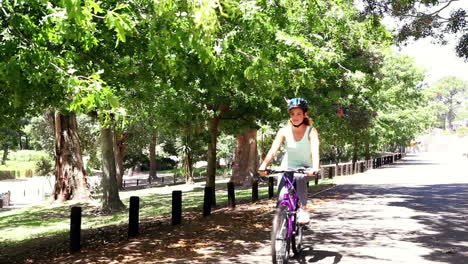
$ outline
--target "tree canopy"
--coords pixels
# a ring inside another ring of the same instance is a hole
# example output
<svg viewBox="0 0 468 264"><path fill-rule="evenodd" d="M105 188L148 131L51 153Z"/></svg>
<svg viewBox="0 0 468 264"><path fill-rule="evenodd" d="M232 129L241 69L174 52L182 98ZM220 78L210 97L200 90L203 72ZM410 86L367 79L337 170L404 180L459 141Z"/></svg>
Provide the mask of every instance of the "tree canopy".
<svg viewBox="0 0 468 264"><path fill-rule="evenodd" d="M395 37L382 25L380 14L391 11L376 1L365 0L367 16L358 10L352 1L328 0L304 1L289 0L281 1L190 0L186 1L168 0L109 1L77 0L47 1L42 0L24 1L1 1L0 22L3 28L0 39L0 122L15 129L20 118L26 114L37 115L51 109L67 114L85 113L100 122L103 150L107 157L112 157L112 136L136 133L141 141L154 143L156 135L169 135L177 139L179 153L183 153L186 171L192 171L189 164L201 155L201 141L206 144L208 165L207 184L214 186L219 134L235 135L246 129L277 126L287 116L283 98L304 97L311 103L311 114L321 134L323 150L340 155L353 148L353 156L390 149L389 145L404 144L427 126L426 117L418 108L423 101L421 91L423 76L410 59L389 51L393 42L404 37ZM415 1L385 1L403 4L395 15L411 14ZM95 139L84 132L85 147ZM463 32L462 22L458 22L455 32ZM110 168L117 165L105 162ZM425 1L432 5L439 1ZM229 151L222 149L223 157Z"/></svg>

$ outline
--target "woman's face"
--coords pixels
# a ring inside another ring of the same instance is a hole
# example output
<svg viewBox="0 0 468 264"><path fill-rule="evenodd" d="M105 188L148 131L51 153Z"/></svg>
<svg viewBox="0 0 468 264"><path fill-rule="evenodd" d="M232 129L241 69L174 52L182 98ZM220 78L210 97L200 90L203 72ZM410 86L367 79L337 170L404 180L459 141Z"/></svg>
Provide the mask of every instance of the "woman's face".
<svg viewBox="0 0 468 264"><path fill-rule="evenodd" d="M292 108L289 112L291 121L294 125L298 125L302 123L307 114L304 112L302 108Z"/></svg>

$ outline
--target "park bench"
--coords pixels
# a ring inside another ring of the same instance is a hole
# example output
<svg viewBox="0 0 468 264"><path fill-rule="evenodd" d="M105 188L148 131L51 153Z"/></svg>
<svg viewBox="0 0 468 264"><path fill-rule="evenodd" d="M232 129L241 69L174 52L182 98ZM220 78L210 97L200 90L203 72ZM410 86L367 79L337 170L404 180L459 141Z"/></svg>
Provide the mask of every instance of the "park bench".
<svg viewBox="0 0 468 264"><path fill-rule="evenodd" d="M11 193L9 190L8 192L2 193L0 193L0 208L1 208L5 207L10 206L10 199Z"/></svg>

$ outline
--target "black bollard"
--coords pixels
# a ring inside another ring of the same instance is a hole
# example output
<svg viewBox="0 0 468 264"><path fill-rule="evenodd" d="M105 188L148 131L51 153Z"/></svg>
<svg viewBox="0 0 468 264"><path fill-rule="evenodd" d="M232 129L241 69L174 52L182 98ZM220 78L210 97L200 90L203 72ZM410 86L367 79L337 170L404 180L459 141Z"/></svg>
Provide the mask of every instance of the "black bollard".
<svg viewBox="0 0 468 264"><path fill-rule="evenodd" d="M79 252L81 248L80 239L81 241L81 224L82 208L80 207L72 207L71 210L70 232L70 253Z"/></svg>
<svg viewBox="0 0 468 264"><path fill-rule="evenodd" d="M272 199L274 196L274 179L273 177L269 177L268 180L268 195L269 199Z"/></svg>
<svg viewBox="0 0 468 264"><path fill-rule="evenodd" d="M228 193L228 207L233 208L237 207L236 206L235 197L235 189L234 182L229 182L227 183Z"/></svg>
<svg viewBox="0 0 468 264"><path fill-rule="evenodd" d="M133 197L130 197L129 220L128 231L128 236L129 238L137 236L139 233L139 197L135 196L131 196Z"/></svg>
<svg viewBox="0 0 468 264"><path fill-rule="evenodd" d="M182 191L178 190L176 190L172 192L172 225L176 225L181 224L182 216Z"/></svg>
<svg viewBox="0 0 468 264"><path fill-rule="evenodd" d="M211 215L211 208L213 193L212 195L213 189L213 187L205 187L204 191L204 195L203 212L203 216L205 217Z"/></svg>
<svg viewBox="0 0 468 264"><path fill-rule="evenodd" d="M258 201L258 181L254 181L252 184L252 202L254 202Z"/></svg>
<svg viewBox="0 0 468 264"><path fill-rule="evenodd" d="M127 182L123 181L123 188L125 188L126 183Z"/></svg>
<svg viewBox="0 0 468 264"><path fill-rule="evenodd" d="M333 169L334 168L330 167L329 167L328 171L329 169L328 174L329 178L332 179L333 177Z"/></svg>
<svg viewBox="0 0 468 264"><path fill-rule="evenodd" d="M137 179L136 184L136 186L139 186L139 179Z"/></svg>
<svg viewBox="0 0 468 264"><path fill-rule="evenodd" d="M319 180L319 176L320 176L317 172L315 175L315 185L318 185Z"/></svg>

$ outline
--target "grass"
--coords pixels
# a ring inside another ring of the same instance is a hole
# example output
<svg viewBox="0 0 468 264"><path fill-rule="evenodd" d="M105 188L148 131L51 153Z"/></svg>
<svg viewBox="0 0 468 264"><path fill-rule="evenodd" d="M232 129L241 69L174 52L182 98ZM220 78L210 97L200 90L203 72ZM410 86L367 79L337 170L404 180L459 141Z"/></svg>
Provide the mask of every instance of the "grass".
<svg viewBox="0 0 468 264"><path fill-rule="evenodd" d="M14 171L14 175L18 178L20 177L24 177L28 174L27 171L31 177L35 169L35 162L33 161L25 161L7 160L5 165L0 165L0 171Z"/></svg>
<svg viewBox="0 0 468 264"><path fill-rule="evenodd" d="M16 177L25 177L27 171L34 172L35 170L35 164L39 159L43 157L47 157L47 153L43 151L27 150L21 150L17 151L12 151L8 153L8 159L5 165L0 165L0 171L16 171ZM0 151L0 158L3 157L3 151Z"/></svg>
<svg viewBox="0 0 468 264"><path fill-rule="evenodd" d="M103 215L99 214L98 205L90 203L73 203L69 202L62 205L57 205L43 204L30 207L4 211L0 211L0 229L3 233L0 237L0 246L12 246L26 242L27 240L54 235L66 236L69 232L70 216L71 207L76 206L82 206L82 230L113 225L122 225L128 223L128 210L123 211L112 215ZM149 188L133 191L121 192L120 195L122 201L128 208L130 196L140 196L140 223L145 222L145 218L150 218L160 216L169 216L171 212L172 193L162 194L156 192L162 192L155 188ZM197 211L202 212L203 194L203 187L197 187L192 190L183 192L182 200L183 202L183 212ZM227 204L227 190L226 183L218 183L216 187L216 200L218 207L225 207ZM251 188L247 187L244 188L236 187L236 203L243 203L251 201ZM259 187L259 199L264 199L268 197L268 186L262 183ZM334 183L331 180L325 180L320 183L321 185ZM310 186L313 187L313 181Z"/></svg>
<svg viewBox="0 0 468 264"><path fill-rule="evenodd" d="M67 203L59 206L48 205L44 204L31 207L0 212L0 228L2 232L0 239L0 244L9 244L38 237L51 235L68 232L69 228L69 218L71 207L76 206L81 206L83 211L82 224L82 229L96 228L108 225L123 224L128 221L128 210L112 215L95 215L97 207L91 204L81 204ZM157 216L168 215L171 211L171 202L172 198L171 194L163 194L149 193L140 195L140 217L144 222L144 218ZM189 192L183 193L183 212L202 209L203 194L203 190L199 188ZM222 204L227 202L227 195L225 190L218 183L217 199L217 203ZM238 190L236 194L236 199L246 199L251 195L249 190ZM129 199L133 192L128 192L122 195L122 202L127 205L129 204ZM267 196L267 187L261 187L259 190L259 195Z"/></svg>

